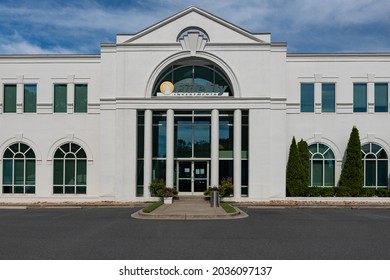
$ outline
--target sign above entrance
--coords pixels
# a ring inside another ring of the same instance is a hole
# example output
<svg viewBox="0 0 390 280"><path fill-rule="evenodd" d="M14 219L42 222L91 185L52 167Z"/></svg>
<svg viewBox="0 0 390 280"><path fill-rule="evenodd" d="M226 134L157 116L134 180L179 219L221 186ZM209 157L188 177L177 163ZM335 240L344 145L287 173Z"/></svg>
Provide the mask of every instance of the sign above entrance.
<svg viewBox="0 0 390 280"><path fill-rule="evenodd" d="M169 81L163 81L160 86L160 91L162 92L157 92L157 96L203 96L207 97L214 96L229 96L229 93L224 91L229 87L210 83L204 85L193 83L195 84L185 83L179 83L176 87Z"/></svg>

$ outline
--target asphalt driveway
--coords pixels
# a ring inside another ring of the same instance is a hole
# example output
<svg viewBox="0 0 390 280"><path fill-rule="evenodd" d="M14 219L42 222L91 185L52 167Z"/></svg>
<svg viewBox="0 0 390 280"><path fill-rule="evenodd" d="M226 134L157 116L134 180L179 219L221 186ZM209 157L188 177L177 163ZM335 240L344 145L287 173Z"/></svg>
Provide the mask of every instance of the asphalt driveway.
<svg viewBox="0 0 390 280"><path fill-rule="evenodd" d="M53 209L34 208L22 210L0 209L0 259L390 259L390 209L308 208L265 209L261 208L241 208L250 215L249 218L234 220L186 221L157 221L133 219L129 216L140 208L94 208L72 209Z"/></svg>

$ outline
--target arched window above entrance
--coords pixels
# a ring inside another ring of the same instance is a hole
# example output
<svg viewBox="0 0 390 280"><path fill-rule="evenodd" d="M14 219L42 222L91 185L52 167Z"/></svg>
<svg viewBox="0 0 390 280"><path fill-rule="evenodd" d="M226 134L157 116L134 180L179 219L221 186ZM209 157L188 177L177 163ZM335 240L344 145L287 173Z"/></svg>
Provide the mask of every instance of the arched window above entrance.
<svg viewBox="0 0 390 280"><path fill-rule="evenodd" d="M201 59L185 59L174 63L163 70L155 82L153 89L153 96L201 96L205 97L210 96L233 96L233 91L230 81L225 73L215 63Z"/></svg>

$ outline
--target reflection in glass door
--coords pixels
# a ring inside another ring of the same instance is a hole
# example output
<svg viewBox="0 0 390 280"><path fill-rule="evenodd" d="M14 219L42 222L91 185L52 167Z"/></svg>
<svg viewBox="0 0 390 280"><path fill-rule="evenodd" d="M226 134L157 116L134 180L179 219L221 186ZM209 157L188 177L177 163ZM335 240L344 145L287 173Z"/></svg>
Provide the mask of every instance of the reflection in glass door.
<svg viewBox="0 0 390 280"><path fill-rule="evenodd" d="M179 193L186 194L203 193L207 188L209 184L209 180L208 176L209 172L209 161L177 161L178 166L177 170L178 170L177 176L178 188Z"/></svg>

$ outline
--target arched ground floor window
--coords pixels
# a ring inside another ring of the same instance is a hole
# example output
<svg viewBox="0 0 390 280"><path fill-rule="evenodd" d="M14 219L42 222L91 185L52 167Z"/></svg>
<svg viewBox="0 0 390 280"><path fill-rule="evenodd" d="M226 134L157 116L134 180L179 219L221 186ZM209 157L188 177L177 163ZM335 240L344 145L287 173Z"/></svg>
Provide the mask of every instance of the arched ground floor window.
<svg viewBox="0 0 390 280"><path fill-rule="evenodd" d="M2 193L7 194L35 194L35 173L36 163L35 154L33 150L27 145L23 143L15 143L8 147L5 151L3 157L3 176L2 181L3 185L2 189Z"/></svg>
<svg viewBox="0 0 390 280"><path fill-rule="evenodd" d="M367 143L362 146L362 156L364 171L364 186L387 187L388 185L388 159L386 151L380 146L376 144L372 143Z"/></svg>
<svg viewBox="0 0 390 280"><path fill-rule="evenodd" d="M327 145L316 143L309 146L310 158L310 186L335 186L335 159L334 154L331 149Z"/></svg>
<svg viewBox="0 0 390 280"><path fill-rule="evenodd" d="M66 143L59 147L56 151L54 156L53 179L53 194L86 194L87 172L87 159L86 154L83 148L78 145L74 143Z"/></svg>

